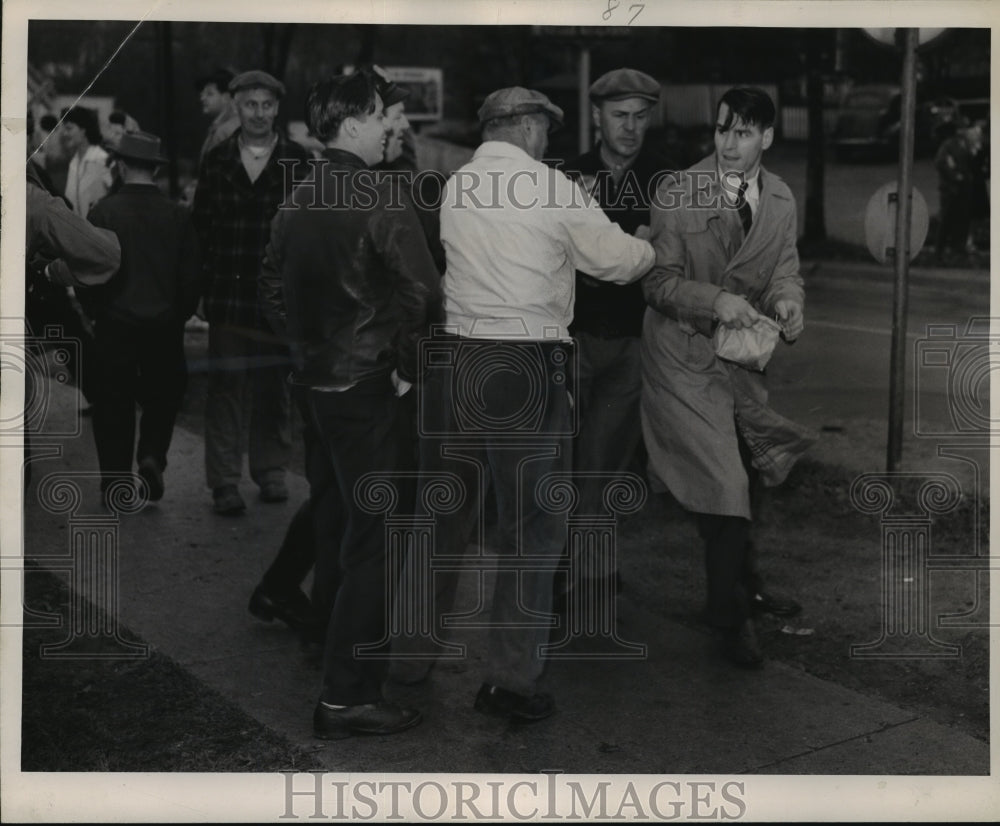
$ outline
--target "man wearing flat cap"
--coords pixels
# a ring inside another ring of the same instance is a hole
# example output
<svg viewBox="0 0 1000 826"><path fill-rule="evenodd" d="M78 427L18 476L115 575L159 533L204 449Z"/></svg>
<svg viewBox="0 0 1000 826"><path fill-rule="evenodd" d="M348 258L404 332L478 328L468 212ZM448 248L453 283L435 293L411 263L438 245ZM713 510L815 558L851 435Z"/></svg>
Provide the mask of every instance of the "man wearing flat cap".
<svg viewBox="0 0 1000 826"><path fill-rule="evenodd" d="M641 440L639 401L641 381L639 347L645 303L640 282L621 285L598 281L578 270L572 330L579 359L579 376L575 396L580 426L574 445L574 472L580 473L577 484L581 489L581 513L600 513L603 487L611 477L630 469ZM631 235L648 230L650 219L650 193L655 190L656 180L674 168L674 164L660 153L645 146L645 136L660 102L660 85L652 76L631 68L620 68L603 74L590 87L591 115L598 139L595 147L567 164L567 173L580 179L611 220ZM597 575L582 583L577 577L557 578L556 589L572 588L621 590L621 579L617 569L601 570L596 559L590 564L573 566ZM557 604L565 600L566 594L557 592ZM599 564L610 567L610 558Z"/></svg>
<svg viewBox="0 0 1000 826"><path fill-rule="evenodd" d="M229 88L234 76L232 72L224 68L217 68L211 73L198 78L195 87L198 92L203 113L213 118L209 127L199 155L199 163L203 161L208 152L235 132L241 124L235 109Z"/></svg>
<svg viewBox="0 0 1000 826"><path fill-rule="evenodd" d="M272 331L263 314L257 295L257 280L273 216L290 191L293 179L305 174L304 162L295 174L295 162L308 160L305 149L283 137L274 127L285 85L264 71L254 70L237 75L230 84L241 128L207 154L201 165L192 211L203 250L205 277L204 311L209 324L209 355L211 363L206 409L206 474L217 514L238 515L247 507L238 487L241 478L244 390L249 387L251 397L248 452L250 475L259 488L261 502L286 501L285 473L291 450L289 390L286 381L291 364L286 346ZM290 174L282 165L292 165Z"/></svg>
<svg viewBox="0 0 1000 826"><path fill-rule="evenodd" d="M160 500L164 493L163 475L175 420L183 398L187 375L183 342L184 323L194 310L200 294L201 272L197 239L189 211L167 199L153 180L157 167L164 164L159 137L145 132L125 133L113 153L124 182L120 189L95 205L88 216L93 225L114 231L122 244L122 263L119 272L106 284L87 291L86 299L96 318L95 364L98 393L94 414L94 433L102 479L102 492L133 469L133 455L152 501ZM137 404L142 409L135 446Z"/></svg>
<svg viewBox="0 0 1000 826"><path fill-rule="evenodd" d="M474 705L478 711L526 722L546 718L556 709L552 697L537 690L550 628L543 622L552 607L552 562L564 548L565 517L544 508L542 484L550 474L563 475L571 471L572 314L576 268L604 281L626 283L642 276L653 262L651 245L622 231L563 172L542 163L550 129L562 125L563 112L539 92L513 86L489 94L479 111L484 140L473 156L446 184L441 209L441 236L447 264L443 282L447 336L429 342L421 421L421 482L431 486L441 479L460 480L461 501L452 512L437 515L434 557L461 557L480 516L487 483L494 485L498 509L498 565L488 623L491 629L487 669ZM417 682L427 675L442 628L442 616L452 608L458 573L441 570L425 581L416 556L407 558L399 594L421 593L420 582L434 581L432 635L395 637L389 675L402 682ZM436 500L429 489L417 502L430 508Z"/></svg>

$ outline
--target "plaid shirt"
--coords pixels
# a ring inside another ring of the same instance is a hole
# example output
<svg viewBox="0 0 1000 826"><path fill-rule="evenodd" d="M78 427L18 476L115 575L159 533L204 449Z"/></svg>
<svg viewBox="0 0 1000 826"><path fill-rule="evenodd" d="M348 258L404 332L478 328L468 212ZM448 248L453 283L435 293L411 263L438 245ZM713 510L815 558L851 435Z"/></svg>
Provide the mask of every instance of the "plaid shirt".
<svg viewBox="0 0 1000 826"><path fill-rule="evenodd" d="M305 162L285 173L280 160L308 160L308 154L301 146L280 136L267 164L257 179L251 182L241 162L238 131L210 151L202 162L193 208L193 217L201 245L205 275L205 313L208 321L271 331L261 310L257 294L257 279L270 231L270 224L279 206L291 191L293 178L300 179L308 173Z"/></svg>

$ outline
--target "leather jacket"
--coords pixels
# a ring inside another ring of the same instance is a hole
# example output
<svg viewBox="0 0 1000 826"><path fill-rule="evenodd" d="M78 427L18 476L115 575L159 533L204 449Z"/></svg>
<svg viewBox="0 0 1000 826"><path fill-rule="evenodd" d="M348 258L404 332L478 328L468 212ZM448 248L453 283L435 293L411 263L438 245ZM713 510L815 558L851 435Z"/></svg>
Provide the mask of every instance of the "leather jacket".
<svg viewBox="0 0 1000 826"><path fill-rule="evenodd" d="M275 217L258 282L260 301L272 326L290 340L297 383L319 388L346 389L363 380L397 371L399 376L411 382L418 376L418 343L441 318L440 279L411 199L398 182L367 169L361 158L344 150L326 149L321 159L310 162L311 172L297 187Z"/></svg>

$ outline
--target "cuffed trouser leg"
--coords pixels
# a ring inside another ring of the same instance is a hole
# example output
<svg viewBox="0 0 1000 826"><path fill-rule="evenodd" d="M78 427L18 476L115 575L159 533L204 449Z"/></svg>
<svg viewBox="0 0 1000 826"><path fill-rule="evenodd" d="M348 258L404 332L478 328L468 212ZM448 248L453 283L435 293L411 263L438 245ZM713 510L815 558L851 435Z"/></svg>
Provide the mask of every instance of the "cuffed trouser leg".
<svg viewBox="0 0 1000 826"><path fill-rule="evenodd" d="M225 325L214 323L209 325L209 369L205 411L205 460L207 484L212 490L224 485L238 485L242 470L243 421L244 394L246 387L248 360L244 337Z"/></svg>

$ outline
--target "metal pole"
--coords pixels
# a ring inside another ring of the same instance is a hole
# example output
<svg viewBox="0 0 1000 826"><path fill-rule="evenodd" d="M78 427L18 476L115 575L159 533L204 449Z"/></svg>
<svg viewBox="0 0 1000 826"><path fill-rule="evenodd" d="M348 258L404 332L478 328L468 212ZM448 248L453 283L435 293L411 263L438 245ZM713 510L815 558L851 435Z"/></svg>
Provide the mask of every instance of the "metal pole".
<svg viewBox="0 0 1000 826"><path fill-rule="evenodd" d="M908 289L907 285L910 255L910 230L912 210L912 174L915 122L916 52L919 30L911 28L902 31L904 57L903 62L901 112L901 128L894 257L895 273L890 371L889 427L887 447L887 472L897 472L901 466L904 410Z"/></svg>
<svg viewBox="0 0 1000 826"><path fill-rule="evenodd" d="M583 154L590 149L590 104L589 100L590 72L590 48L583 44L580 49L578 73L579 132L579 153Z"/></svg>
<svg viewBox="0 0 1000 826"><path fill-rule="evenodd" d="M168 21L160 23L161 49L161 118L164 142L167 151L169 191L171 198L176 199L180 192L178 173L178 155L176 143L176 118L174 114L174 81L172 24Z"/></svg>

